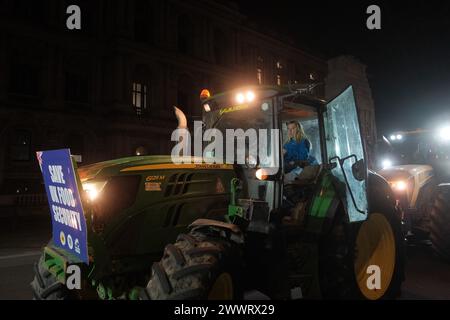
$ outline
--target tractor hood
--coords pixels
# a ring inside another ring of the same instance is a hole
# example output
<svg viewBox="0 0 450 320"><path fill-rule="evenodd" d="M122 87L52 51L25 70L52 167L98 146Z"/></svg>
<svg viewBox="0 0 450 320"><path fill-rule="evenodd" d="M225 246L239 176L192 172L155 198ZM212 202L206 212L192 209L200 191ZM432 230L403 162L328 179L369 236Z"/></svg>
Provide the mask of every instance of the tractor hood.
<svg viewBox="0 0 450 320"><path fill-rule="evenodd" d="M218 170L223 169L229 170L233 168L233 165L221 164L208 164L202 161L202 159L193 157L189 159L188 163L181 164L177 164L172 161L172 157L168 155L155 155L153 156L138 156L123 158L101 162L81 167L78 170L81 182L94 179L118 175L130 172L153 170L188 169Z"/></svg>

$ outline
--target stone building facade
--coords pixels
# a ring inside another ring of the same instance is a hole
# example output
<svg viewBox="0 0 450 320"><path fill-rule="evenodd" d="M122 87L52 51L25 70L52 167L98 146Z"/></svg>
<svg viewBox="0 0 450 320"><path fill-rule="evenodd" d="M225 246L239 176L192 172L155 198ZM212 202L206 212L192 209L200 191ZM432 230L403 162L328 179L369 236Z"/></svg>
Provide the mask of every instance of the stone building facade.
<svg viewBox="0 0 450 320"><path fill-rule="evenodd" d="M289 81L310 82L322 82L327 73L326 61L299 50L281 36L259 32L239 10L238 6L229 1L177 0L129 0L70 0L0 0L0 194L37 193L41 178L34 151L69 147L73 154L80 155L81 165L136 154L166 154L171 148L170 134L176 126L172 105L180 106L192 120L200 116L198 98L201 88L209 88L213 93L246 84L285 84ZM66 26L67 6L77 4L81 10L81 30L68 30Z"/></svg>

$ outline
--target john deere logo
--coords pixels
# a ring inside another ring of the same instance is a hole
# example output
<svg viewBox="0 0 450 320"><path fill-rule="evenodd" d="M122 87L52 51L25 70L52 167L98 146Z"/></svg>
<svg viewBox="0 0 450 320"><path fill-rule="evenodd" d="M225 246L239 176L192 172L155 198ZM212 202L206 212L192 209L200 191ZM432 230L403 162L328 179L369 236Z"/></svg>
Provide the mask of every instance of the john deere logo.
<svg viewBox="0 0 450 320"><path fill-rule="evenodd" d="M60 233L60 241L63 246L64 246L66 242L66 238L64 233L63 232L62 230Z"/></svg>

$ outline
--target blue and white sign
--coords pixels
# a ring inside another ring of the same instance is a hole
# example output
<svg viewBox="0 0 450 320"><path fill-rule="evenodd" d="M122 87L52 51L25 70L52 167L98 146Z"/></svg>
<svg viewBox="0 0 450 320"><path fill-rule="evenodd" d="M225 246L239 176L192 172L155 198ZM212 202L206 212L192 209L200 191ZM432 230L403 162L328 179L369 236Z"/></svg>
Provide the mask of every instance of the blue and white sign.
<svg viewBox="0 0 450 320"><path fill-rule="evenodd" d="M89 264L87 248L87 236L86 223L78 187L77 182L77 176L75 172L69 149L63 149L61 150L56 150L37 152L37 157L43 176L52 219L53 239L54 244L71 253L87 264Z"/></svg>

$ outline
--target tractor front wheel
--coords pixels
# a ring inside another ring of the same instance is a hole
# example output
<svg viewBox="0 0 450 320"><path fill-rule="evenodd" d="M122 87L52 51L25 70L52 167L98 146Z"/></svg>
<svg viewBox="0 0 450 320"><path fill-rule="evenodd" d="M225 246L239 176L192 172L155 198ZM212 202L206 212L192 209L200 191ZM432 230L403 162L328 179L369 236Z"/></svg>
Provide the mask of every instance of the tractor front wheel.
<svg viewBox="0 0 450 320"><path fill-rule="evenodd" d="M153 263L151 278L141 297L142 299L161 300L194 300L198 299L219 300L229 300L242 298L243 294L239 279L240 269L240 250L234 242L218 236L213 236L200 230L194 230L187 234L181 234L175 243L166 246L163 257L160 262Z"/></svg>
<svg viewBox="0 0 450 320"><path fill-rule="evenodd" d="M43 254L39 260L34 266L35 276L33 280L30 285L32 289L33 295L34 300L67 300L72 298L69 291L64 284L60 283L47 269L44 263Z"/></svg>

